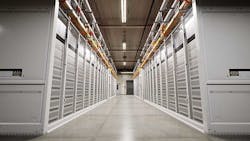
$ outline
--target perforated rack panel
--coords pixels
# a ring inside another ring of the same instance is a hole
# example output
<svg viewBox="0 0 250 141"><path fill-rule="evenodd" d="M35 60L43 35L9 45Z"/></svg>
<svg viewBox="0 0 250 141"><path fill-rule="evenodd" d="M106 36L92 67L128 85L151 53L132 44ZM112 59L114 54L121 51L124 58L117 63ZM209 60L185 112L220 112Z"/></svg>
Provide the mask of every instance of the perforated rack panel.
<svg viewBox="0 0 250 141"><path fill-rule="evenodd" d="M167 86L166 71L166 63L165 58L162 62L161 60L161 75L162 89L162 106L166 108L167 108L167 101L168 103L167 94Z"/></svg>
<svg viewBox="0 0 250 141"><path fill-rule="evenodd" d="M167 60L167 77L168 93L168 105L169 109L174 111L176 110L175 99L176 101L175 90L174 78L173 65L173 56L170 56Z"/></svg>
<svg viewBox="0 0 250 141"><path fill-rule="evenodd" d="M62 97L62 83L63 71L64 65L63 67L64 53L64 45L61 41L57 40L56 39L56 44L54 58L53 76L51 92L50 103L49 121L49 123L50 123L59 119L60 117L60 110L61 102L60 104Z"/></svg>
<svg viewBox="0 0 250 141"><path fill-rule="evenodd" d="M84 64L85 60L84 62L84 56L83 45L79 47L78 65L78 73L77 88L76 103L76 111L78 111L82 109L83 109L83 105L84 91Z"/></svg>
<svg viewBox="0 0 250 141"><path fill-rule="evenodd" d="M50 101L49 118L49 123L51 123L59 119L60 119L60 112L62 103L61 102L63 98L62 95L63 77L64 64L64 60L65 44L64 43L66 39L66 31L67 29L65 23L59 18L57 18L57 30L56 34L57 36L56 40L54 57L53 68L53 73L51 91Z"/></svg>
<svg viewBox="0 0 250 141"><path fill-rule="evenodd" d="M93 63L91 66L91 73L90 71L91 75L90 86L90 91L89 104L92 105L93 105L94 90L94 85L95 77L94 73L95 75L95 67Z"/></svg>
<svg viewBox="0 0 250 141"><path fill-rule="evenodd" d="M188 105L187 88L186 82L185 65L184 48L181 48L176 54L176 82L177 86L178 104L178 112L183 115L186 116L188 116Z"/></svg>
<svg viewBox="0 0 250 141"><path fill-rule="evenodd" d="M76 65L76 52L75 48L71 47L72 48L68 48L67 60L67 64L66 79L65 93L64 104L64 116L68 115L74 112L74 101L75 85Z"/></svg>
<svg viewBox="0 0 250 141"><path fill-rule="evenodd" d="M89 90L90 86L89 88L90 84L90 62L88 61L86 61L86 67L85 82L85 91L84 104L84 108L88 107L89 105Z"/></svg>
<svg viewBox="0 0 250 141"><path fill-rule="evenodd" d="M191 90L192 114L194 120L201 122L203 122L202 110L200 88L199 72L198 67L198 60L197 51L198 53L197 47L195 44L195 39L188 44L188 54L189 64L190 80Z"/></svg>
<svg viewBox="0 0 250 141"><path fill-rule="evenodd" d="M161 78L160 74L161 76L160 71L160 64L157 64L156 69L156 74L157 78L156 76L157 90L157 104L160 105L161 105L161 100L162 102L161 95L161 82L160 78L161 80L160 76Z"/></svg>

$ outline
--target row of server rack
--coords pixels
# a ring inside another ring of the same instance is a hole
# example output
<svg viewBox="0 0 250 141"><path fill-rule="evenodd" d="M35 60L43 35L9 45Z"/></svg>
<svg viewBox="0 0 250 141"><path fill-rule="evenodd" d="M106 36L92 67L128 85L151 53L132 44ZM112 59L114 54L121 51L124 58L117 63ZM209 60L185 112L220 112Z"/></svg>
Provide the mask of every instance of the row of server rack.
<svg viewBox="0 0 250 141"><path fill-rule="evenodd" d="M83 37L82 38L77 30L60 10L57 23L57 31L54 57L53 76L51 94L50 102L49 123L55 122L55 121L73 113L81 110L97 103L115 95L116 83L115 79L97 56L91 49L91 48Z"/></svg>
<svg viewBox="0 0 250 141"><path fill-rule="evenodd" d="M0 63L0 134L6 135L39 135L47 133L105 102L116 95L116 79L111 73L109 69L103 62L86 40L72 23L72 19L69 18L67 11L60 9L59 1L44 0L40 2L25 0L22 3L5 1L0 8L1 35L4 34L0 39L1 44Z"/></svg>
<svg viewBox="0 0 250 141"><path fill-rule="evenodd" d="M135 94L140 97L146 100L173 111L184 116L201 123L203 122L201 102L200 87L198 65L198 59L196 42L194 28L191 28L194 23L193 16L189 14L185 19L176 29L171 35L168 39L166 39L158 51L146 65L138 77L136 77L134 85L135 89Z"/></svg>
<svg viewBox="0 0 250 141"><path fill-rule="evenodd" d="M250 101L250 71L249 54L250 50L249 43L250 16L249 7L239 7L231 5L226 0L223 7L216 7L209 5L211 3L192 1L192 7L181 17L180 21L170 34L164 40L154 54L141 69L140 74L134 78L134 95L149 104L165 112L171 116L204 133L222 135L228 135L250 134L250 113L249 109Z"/></svg>

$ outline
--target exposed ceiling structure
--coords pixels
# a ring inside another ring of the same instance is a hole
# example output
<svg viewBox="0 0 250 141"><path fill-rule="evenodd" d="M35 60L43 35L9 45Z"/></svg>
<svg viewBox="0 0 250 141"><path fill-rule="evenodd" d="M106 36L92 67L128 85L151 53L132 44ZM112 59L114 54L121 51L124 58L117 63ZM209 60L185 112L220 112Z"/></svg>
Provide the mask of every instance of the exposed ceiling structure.
<svg viewBox="0 0 250 141"><path fill-rule="evenodd" d="M118 72L125 71L133 71L135 65L137 60L140 56L140 54L155 18L163 0L127 0L127 22L122 24L121 17L121 0L88 0L95 16L110 52ZM123 42L126 42L126 50L123 50L122 45Z"/></svg>

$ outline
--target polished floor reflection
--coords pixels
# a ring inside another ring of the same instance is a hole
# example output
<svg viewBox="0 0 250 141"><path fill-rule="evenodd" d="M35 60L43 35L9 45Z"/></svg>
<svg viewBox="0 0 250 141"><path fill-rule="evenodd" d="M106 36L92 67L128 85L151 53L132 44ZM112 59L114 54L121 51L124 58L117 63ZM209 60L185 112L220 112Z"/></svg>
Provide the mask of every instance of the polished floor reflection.
<svg viewBox="0 0 250 141"><path fill-rule="evenodd" d="M164 113L145 103L133 96L118 96L105 103L93 110L85 114L63 126L46 135L39 137L35 137L31 139L23 137L0 137L0 141L23 141L27 140L34 141L249 141L250 138L246 136L242 137L217 137L205 135L189 127Z"/></svg>

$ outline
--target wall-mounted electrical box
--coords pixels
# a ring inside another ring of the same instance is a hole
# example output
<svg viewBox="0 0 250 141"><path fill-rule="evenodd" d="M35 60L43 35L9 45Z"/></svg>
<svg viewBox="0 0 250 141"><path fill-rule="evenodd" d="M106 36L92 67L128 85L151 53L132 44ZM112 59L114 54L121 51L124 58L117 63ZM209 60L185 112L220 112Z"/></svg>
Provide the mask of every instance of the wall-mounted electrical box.
<svg viewBox="0 0 250 141"><path fill-rule="evenodd" d="M229 69L229 77L232 78L246 80L250 80L250 69Z"/></svg>
<svg viewBox="0 0 250 141"><path fill-rule="evenodd" d="M0 69L0 78L7 78L18 77L22 77L23 73L22 75L22 69Z"/></svg>

